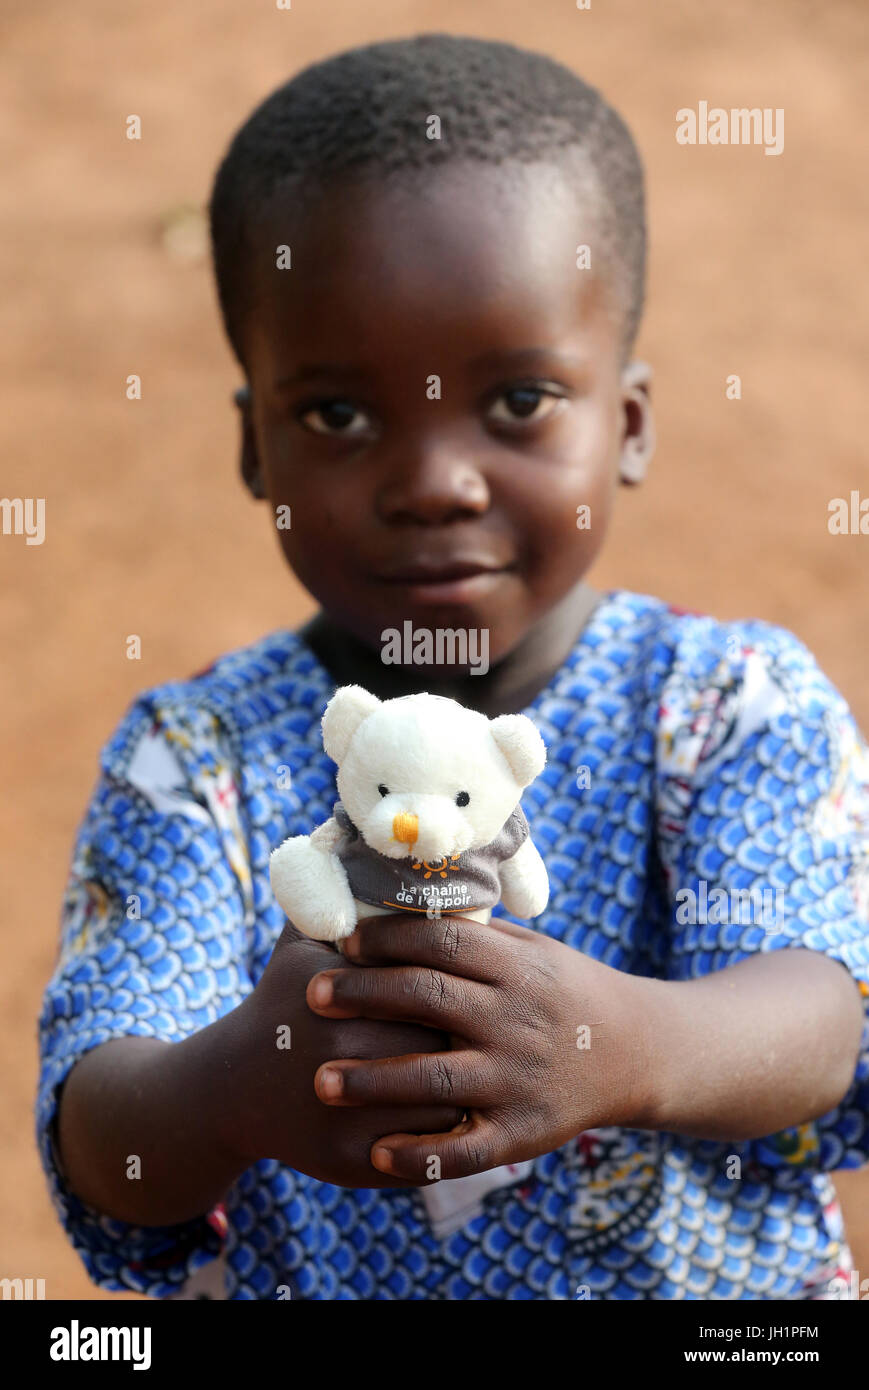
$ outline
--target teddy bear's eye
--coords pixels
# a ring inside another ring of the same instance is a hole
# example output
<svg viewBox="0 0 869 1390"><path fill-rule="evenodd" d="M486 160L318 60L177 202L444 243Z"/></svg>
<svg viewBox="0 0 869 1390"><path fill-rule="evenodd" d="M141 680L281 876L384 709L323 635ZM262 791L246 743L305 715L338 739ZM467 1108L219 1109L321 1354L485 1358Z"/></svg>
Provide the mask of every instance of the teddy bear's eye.
<svg viewBox="0 0 869 1390"><path fill-rule="evenodd" d="M463 807L469 804L470 798L469 793L465 791L460 791L456 797L456 804L461 807Z"/></svg>
<svg viewBox="0 0 869 1390"><path fill-rule="evenodd" d="M388 789L384 784L379 784L378 789L379 793L383 798L389 794Z"/></svg>

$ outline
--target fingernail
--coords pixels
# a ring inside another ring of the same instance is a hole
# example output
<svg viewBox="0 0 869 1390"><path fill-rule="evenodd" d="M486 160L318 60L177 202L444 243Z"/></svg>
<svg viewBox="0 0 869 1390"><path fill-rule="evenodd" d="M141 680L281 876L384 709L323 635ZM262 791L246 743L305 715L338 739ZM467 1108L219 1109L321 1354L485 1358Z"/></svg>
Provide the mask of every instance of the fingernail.
<svg viewBox="0 0 869 1390"><path fill-rule="evenodd" d="M343 1088L343 1078L341 1073L333 1069L326 1069L320 1072L318 1083L318 1089L321 1095L331 1099L341 1095Z"/></svg>
<svg viewBox="0 0 869 1390"><path fill-rule="evenodd" d="M392 1151L383 1147L375 1147L372 1152L372 1162L375 1167L383 1171L388 1172L392 1172L392 1162L393 1158Z"/></svg>
<svg viewBox="0 0 869 1390"><path fill-rule="evenodd" d="M332 1002L334 990L331 979L321 976L314 981L312 990L311 992L313 1003L319 1006L325 1006Z"/></svg>

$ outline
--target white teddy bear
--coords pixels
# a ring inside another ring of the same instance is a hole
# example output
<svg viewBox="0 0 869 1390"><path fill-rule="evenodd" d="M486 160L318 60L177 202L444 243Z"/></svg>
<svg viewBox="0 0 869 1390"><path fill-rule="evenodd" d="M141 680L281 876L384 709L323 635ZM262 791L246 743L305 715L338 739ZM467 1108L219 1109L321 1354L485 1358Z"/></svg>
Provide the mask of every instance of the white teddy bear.
<svg viewBox="0 0 869 1390"><path fill-rule="evenodd" d="M500 899L509 913L528 920L545 909L550 891L546 868L529 835L528 824L519 804L520 793L543 770L546 746L532 721L523 715L504 715L491 719L442 696L420 694L383 701L356 685L340 688L327 705L322 722L324 749L338 765L337 785L340 798L330 819L309 835L290 838L270 854L270 878L275 897L291 922L308 937L337 942L352 933L360 917L401 912L448 913L488 923L492 908Z"/></svg>

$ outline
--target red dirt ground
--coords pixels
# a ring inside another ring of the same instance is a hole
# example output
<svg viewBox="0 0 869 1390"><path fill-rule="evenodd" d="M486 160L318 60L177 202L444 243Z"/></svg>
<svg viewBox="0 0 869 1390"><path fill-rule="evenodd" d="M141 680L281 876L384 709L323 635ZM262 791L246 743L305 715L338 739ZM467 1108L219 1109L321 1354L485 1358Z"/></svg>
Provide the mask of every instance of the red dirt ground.
<svg viewBox="0 0 869 1390"><path fill-rule="evenodd" d="M308 615L312 604L284 569L265 517L240 489L230 393L240 381L219 327L207 261L181 250L184 206L202 207L225 142L256 102L305 63L357 43L432 29L503 38L550 52L596 83L626 115L647 163L652 251L648 311L638 351L655 365L660 450L648 485L626 494L595 578L724 616L756 615L790 628L807 642L869 728L867 537L828 534L828 500L869 486L866 461L869 288L865 271L869 121L863 54L869 51L869 15L861 0L773 0L701 5L685 0L594 0L588 12L565 0L507 3L298 0L288 12L268 0L120 6L115 1L7 0L0 20L6 94L0 149L13 176L0 184L4 242L2 458L4 495L46 498L46 543L0 536L3 753L13 792L3 807L7 927L0 1018L7 1083L0 1121L0 1275L45 1277L49 1297L100 1298L65 1239L49 1204L34 1145L35 1019L55 954L57 916L74 832L94 780L97 751L138 689L197 670L219 653ZM785 153L769 158L757 147L681 147L674 138L676 110L700 102L785 109ZM869 1273L869 1170L842 1183L858 1267ZM144 399L125 400L125 379L140 373ZM725 399L725 377L742 377L742 400ZM125 659L125 638L141 635L142 660ZM129 114L142 117L142 141L124 138Z"/></svg>

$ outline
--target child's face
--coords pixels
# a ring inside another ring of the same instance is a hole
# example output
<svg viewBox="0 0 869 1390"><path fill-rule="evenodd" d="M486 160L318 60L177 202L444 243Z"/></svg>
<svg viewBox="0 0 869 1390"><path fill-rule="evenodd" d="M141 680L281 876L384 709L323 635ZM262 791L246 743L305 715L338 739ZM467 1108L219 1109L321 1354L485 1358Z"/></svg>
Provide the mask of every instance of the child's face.
<svg viewBox="0 0 869 1390"><path fill-rule="evenodd" d="M371 181L330 189L298 226L290 209L273 211L256 229L269 269L255 278L256 308L244 330L252 403L246 422L243 473L253 492L291 510L278 534L290 567L334 622L377 650L386 631L411 620L415 628L486 629L492 665L517 648L534 625L583 578L602 545L619 479L639 482L653 447L645 366L620 367L621 312L615 304L592 207L552 168L446 165L419 182L386 189ZM590 245L592 269L577 269L577 246ZM273 269L281 245L290 247L291 269Z"/></svg>

